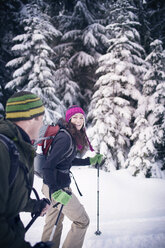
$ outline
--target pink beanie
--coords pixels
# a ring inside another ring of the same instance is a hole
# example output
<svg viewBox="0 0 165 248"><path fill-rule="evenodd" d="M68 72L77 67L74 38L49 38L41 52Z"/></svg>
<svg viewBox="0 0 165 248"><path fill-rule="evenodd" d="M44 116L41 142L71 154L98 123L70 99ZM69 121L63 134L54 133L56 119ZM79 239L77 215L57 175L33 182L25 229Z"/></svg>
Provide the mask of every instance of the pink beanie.
<svg viewBox="0 0 165 248"><path fill-rule="evenodd" d="M71 106L66 112L65 119L68 123L69 121L73 115L77 114L75 113L80 113L84 115L85 117L85 113L84 110L80 107L76 105Z"/></svg>
<svg viewBox="0 0 165 248"><path fill-rule="evenodd" d="M76 105L71 106L66 112L65 117L65 119L68 123L69 121L73 115L78 114L76 113L80 113L84 115L85 118L85 113L83 109L80 107ZM94 151L93 147L92 147L88 138L86 134L86 131L85 133L89 147L91 151ZM78 149L81 150L82 148L82 146L80 145L78 145ZM85 131L85 128L84 129Z"/></svg>

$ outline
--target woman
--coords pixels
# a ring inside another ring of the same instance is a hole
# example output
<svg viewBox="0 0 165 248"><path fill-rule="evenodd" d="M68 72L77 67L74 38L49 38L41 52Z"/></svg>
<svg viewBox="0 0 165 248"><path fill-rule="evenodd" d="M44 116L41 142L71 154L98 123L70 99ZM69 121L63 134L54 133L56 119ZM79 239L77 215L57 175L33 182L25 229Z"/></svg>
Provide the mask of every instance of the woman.
<svg viewBox="0 0 165 248"><path fill-rule="evenodd" d="M70 187L71 180L69 171L70 171L71 166L76 165L80 166L101 163L102 159L102 155L98 154L91 158L81 159L75 158L77 150L81 152L85 150L89 146L92 151L94 151L90 144L85 131L85 114L82 108L75 105L66 110L65 120L60 119L58 123L61 129L54 140L51 152L43 169L44 177L43 193L48 197L51 195L52 205L48 212L46 216L45 224L42 237L42 241L48 241L55 223L61 204L59 204L57 208L53 208L53 205L59 202L64 205L53 239L54 244L53 248L59 247L62 230L62 222L65 214L72 222L71 230L69 231L62 247L65 248L80 248L82 247L86 231L89 224L89 218L84 208L79 201L72 191ZM69 150L70 154L66 156Z"/></svg>

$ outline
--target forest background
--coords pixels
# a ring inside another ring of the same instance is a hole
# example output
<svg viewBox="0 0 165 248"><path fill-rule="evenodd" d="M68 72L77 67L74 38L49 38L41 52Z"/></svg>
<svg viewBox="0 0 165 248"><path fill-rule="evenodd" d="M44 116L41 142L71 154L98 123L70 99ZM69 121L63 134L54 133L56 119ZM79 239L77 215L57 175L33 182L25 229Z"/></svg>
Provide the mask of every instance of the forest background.
<svg viewBox="0 0 165 248"><path fill-rule="evenodd" d="M6 100L15 92L21 90L32 91L41 97L46 107L45 122L49 123L54 122L63 115L66 109L73 104L81 105L87 114L86 125L88 134L95 151L103 154L106 159L102 169L110 171L126 168L135 176L165 178L165 49L165 0L53 0L0 0L0 109L3 116Z"/></svg>

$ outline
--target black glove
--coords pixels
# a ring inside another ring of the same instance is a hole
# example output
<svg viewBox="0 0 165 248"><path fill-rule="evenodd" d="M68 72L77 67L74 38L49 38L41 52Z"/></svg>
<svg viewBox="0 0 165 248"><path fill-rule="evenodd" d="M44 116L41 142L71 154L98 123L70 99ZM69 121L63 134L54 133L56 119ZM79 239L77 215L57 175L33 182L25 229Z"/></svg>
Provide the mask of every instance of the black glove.
<svg viewBox="0 0 165 248"><path fill-rule="evenodd" d="M32 217L35 215L40 215L40 214L42 211L46 206L48 203L50 206L50 202L49 199L45 198L44 198L40 200L36 203L36 206L35 206L33 211L31 215L32 215Z"/></svg>
<svg viewBox="0 0 165 248"><path fill-rule="evenodd" d="M34 246L32 247L37 248L51 248L53 245L53 243L48 241L46 242L40 242L38 243Z"/></svg>

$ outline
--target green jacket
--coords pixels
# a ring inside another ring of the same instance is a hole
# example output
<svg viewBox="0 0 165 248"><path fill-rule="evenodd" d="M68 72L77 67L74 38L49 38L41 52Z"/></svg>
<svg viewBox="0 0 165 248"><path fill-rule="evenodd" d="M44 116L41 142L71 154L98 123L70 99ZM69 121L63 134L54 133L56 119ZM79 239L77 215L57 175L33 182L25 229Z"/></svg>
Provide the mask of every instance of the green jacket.
<svg viewBox="0 0 165 248"><path fill-rule="evenodd" d="M27 212L33 212L37 207L38 201L30 198L28 189L26 184L25 177L23 170L19 166L18 168L17 175L15 179L13 184L9 187L8 179L10 168L10 157L7 149L4 144L0 140L0 247L7 248L28 248L32 246L29 243L24 241L24 237L25 231L24 227L19 217L19 213L24 211ZM0 122L0 133L6 136L14 141L16 145L19 152L20 157L20 161L26 166L29 183L32 187L33 183L34 174L33 167L33 161L35 153L33 148L30 143L26 142L23 138L17 126L10 121L1 119Z"/></svg>

